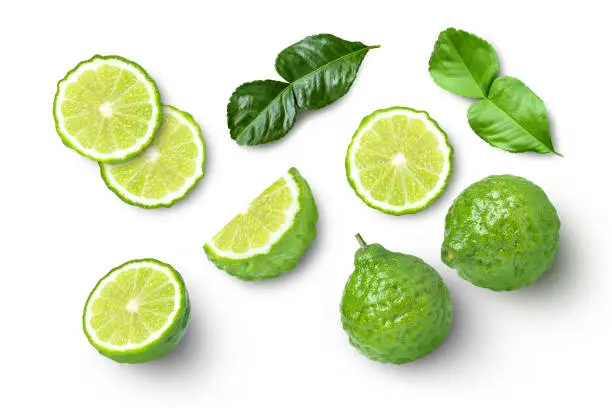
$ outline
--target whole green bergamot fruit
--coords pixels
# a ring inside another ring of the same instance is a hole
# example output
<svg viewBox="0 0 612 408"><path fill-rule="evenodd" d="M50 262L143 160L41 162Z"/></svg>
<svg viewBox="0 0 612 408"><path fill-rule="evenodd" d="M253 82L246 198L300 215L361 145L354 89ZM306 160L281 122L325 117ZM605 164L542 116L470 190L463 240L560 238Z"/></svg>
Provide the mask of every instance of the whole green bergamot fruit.
<svg viewBox="0 0 612 408"><path fill-rule="evenodd" d="M452 307L449 293L441 277L433 268L417 257L389 251L378 244L366 245L358 234L358 239L362 246L355 254L355 269L345 287L341 305L341 315L343 327L349 336L349 342L368 358L381 362L399 364L409 362L425 356L441 344L450 329L452 317Z"/></svg>
<svg viewBox="0 0 612 408"><path fill-rule="evenodd" d="M450 267L456 269L461 277L478 286L498 291L514 290L534 282L551 266L558 248L560 221L555 208L542 189L533 183L521 177L510 175L489 176L471 185L462 192L453 203L446 217L444 241L441 252L442 260Z"/></svg>

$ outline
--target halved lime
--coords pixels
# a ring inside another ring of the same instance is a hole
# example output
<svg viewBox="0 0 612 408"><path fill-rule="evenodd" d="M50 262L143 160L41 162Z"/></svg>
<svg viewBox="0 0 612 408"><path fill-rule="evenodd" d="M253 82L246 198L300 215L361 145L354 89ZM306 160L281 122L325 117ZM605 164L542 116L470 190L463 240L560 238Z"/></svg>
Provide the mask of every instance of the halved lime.
<svg viewBox="0 0 612 408"><path fill-rule="evenodd" d="M159 91L154 81L138 64L118 56L101 56L97 55L89 60L81 62L59 82L54 102L54 117L57 131L65 144L85 156L100 162L118 162L133 157L147 146L153 138L161 117L161 108Z"/></svg>
<svg viewBox="0 0 612 408"><path fill-rule="evenodd" d="M141 259L128 262L112 270L100 280L89 296L84 309L83 320L84 331L90 343L102 354L118 362L125 363L138 363L150 361L162 357L174 348L182 338L189 319L190 309L188 296L183 280L178 272L169 265L153 259Z"/></svg>
<svg viewBox="0 0 612 408"><path fill-rule="evenodd" d="M426 112L403 107L393 107L376 111L363 119L348 148L345 164L348 179L350 184L360 198L369 206L386 213L397 215L419 212L427 207L443 193L452 171L452 160L453 150L449 143L446 135L435 121Z"/></svg>
<svg viewBox="0 0 612 408"><path fill-rule="evenodd" d="M130 204L146 208L169 207L186 196L202 177L204 173L205 155L205 145L200 127L190 115L171 106L163 106L163 112L162 121L154 140L143 152L134 158L119 164L100 164L101 174L106 184L119 198Z"/></svg>
<svg viewBox="0 0 612 408"><path fill-rule="evenodd" d="M204 247L207 256L219 268L243 280L258 280L272 278L294 269L299 260L316 236L315 226L318 216L317 209L310 189L306 181L295 168L291 168L286 174L270 186L250 204L246 211L239 214L220 231Z"/></svg>

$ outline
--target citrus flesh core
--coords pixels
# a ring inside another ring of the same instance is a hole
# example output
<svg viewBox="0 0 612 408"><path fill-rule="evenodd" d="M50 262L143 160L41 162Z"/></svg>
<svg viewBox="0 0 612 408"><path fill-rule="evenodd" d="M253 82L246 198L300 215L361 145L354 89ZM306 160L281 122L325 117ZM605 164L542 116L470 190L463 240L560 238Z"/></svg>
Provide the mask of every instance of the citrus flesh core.
<svg viewBox="0 0 612 408"><path fill-rule="evenodd" d="M452 150L445 134L427 113L406 108L398 107L377 111L363 120L348 149L346 162L348 179L357 194L367 205L385 212L400 214L420 211L428 206L443 192L452 170Z"/></svg>
<svg viewBox="0 0 612 408"><path fill-rule="evenodd" d="M96 56L89 60L82 62L59 83L54 106L54 115L58 132L65 143L87 157L100 161L109 162L122 160L138 153L151 141L159 122L161 108L158 89L153 81L140 66L120 57L106 57Z"/></svg>
<svg viewBox="0 0 612 408"><path fill-rule="evenodd" d="M164 106L161 123L153 141L144 151L134 158L119 164L100 164L102 176L108 186L122 199L128 203L143 207L149 207L170 206L186 196L204 174L205 152L205 145L200 128L190 115L170 106Z"/></svg>
<svg viewBox="0 0 612 408"><path fill-rule="evenodd" d="M498 291L517 289L534 282L551 266L558 248L560 221L555 208L541 188L526 179L510 175L488 177L469 186L455 200L446 217L445 237L441 252L442 260L450 267L456 269L461 277L478 286Z"/></svg>
<svg viewBox="0 0 612 408"><path fill-rule="evenodd" d="M92 292L85 306L83 322L86 335L94 347L102 354L121 362L143 362L160 357L172 349L182 337L189 313L188 299L184 285L178 273L168 265L154 260L139 260L129 262L113 270L103 278Z"/></svg>
<svg viewBox="0 0 612 408"><path fill-rule="evenodd" d="M449 293L439 274L431 267L417 257L389 251L377 243L358 250L355 256L355 269L345 287L341 305L341 315L343 327L349 336L349 342L367 357L379 362L400 364L416 360L428 354L440 345L449 331L452 318L452 306Z"/></svg>
<svg viewBox="0 0 612 408"><path fill-rule="evenodd" d="M268 279L293 269L316 235L315 225L318 217L316 206L308 184L296 169L292 168L289 172L272 184L248 206L246 210L235 217L206 244L204 248L207 255L218 267L239 278L246 280Z"/></svg>

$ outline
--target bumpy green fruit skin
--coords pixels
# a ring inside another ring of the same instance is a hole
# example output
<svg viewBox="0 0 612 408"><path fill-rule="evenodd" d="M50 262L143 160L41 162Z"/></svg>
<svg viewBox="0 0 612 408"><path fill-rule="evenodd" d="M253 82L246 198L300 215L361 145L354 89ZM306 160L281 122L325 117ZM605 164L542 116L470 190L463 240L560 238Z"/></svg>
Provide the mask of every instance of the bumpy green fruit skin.
<svg viewBox="0 0 612 408"><path fill-rule="evenodd" d="M542 189L533 183L521 177L510 175L489 176L469 186L455 200L446 217L444 241L441 252L442 260L450 267L456 269L461 277L478 286L497 291L505 291L518 289L535 281L551 266L558 248L560 221L555 208Z"/></svg>
<svg viewBox="0 0 612 408"><path fill-rule="evenodd" d="M255 256L246 260L225 258L217 256L207 243L204 247L206 255L219 269L224 270L231 275L245 281L262 280L271 279L293 270L316 237L316 225L318 218L318 210L308 183L294 167L288 170L297 184L300 192L299 198L300 208L296 216L296 222L271 249L268 253Z"/></svg>
<svg viewBox="0 0 612 408"><path fill-rule="evenodd" d="M450 329L452 317L452 306L448 290L439 274L430 266L417 257L389 251L377 243L358 250L355 256L355 268L346 285L341 304L341 315L343 327L349 336L349 342L368 358L385 363L403 364L420 358L428 354L441 344Z"/></svg>

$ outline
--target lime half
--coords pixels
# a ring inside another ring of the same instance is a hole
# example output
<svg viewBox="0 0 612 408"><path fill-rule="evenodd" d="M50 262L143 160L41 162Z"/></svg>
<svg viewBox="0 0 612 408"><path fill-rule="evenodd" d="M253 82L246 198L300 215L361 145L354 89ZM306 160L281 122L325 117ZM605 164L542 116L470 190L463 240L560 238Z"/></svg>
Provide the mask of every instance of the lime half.
<svg viewBox="0 0 612 408"><path fill-rule="evenodd" d="M200 127L189 114L170 106L164 106L163 111L162 121L154 140L143 152L134 158L119 164L100 164L101 174L106 184L119 198L130 204L146 208L169 207L186 196L202 177L204 173L205 155L205 145Z"/></svg>
<svg viewBox="0 0 612 408"><path fill-rule="evenodd" d="M162 357L174 348L182 338L189 319L190 306L186 289L180 274L169 265L153 259L142 259L128 262L112 270L100 280L89 296L85 306L83 318L83 328L90 343L102 354L118 362L125 363L138 363L150 361Z"/></svg>
<svg viewBox="0 0 612 408"><path fill-rule="evenodd" d="M345 164L349 183L358 195L368 206L389 214L399 215L418 212L426 208L444 191L452 171L452 160L453 150L449 143L446 135L434 120L425 112L403 107L394 107L376 111L363 119L348 148Z"/></svg>
<svg viewBox="0 0 612 408"><path fill-rule="evenodd" d="M220 231L204 247L207 256L217 267L243 280L258 280L272 278L294 269L301 257L314 239L316 234L315 226L318 216L317 209L310 189L306 181L294 167L270 186L248 206L247 210L239 214Z"/></svg>
<svg viewBox="0 0 612 408"><path fill-rule="evenodd" d="M161 108L159 91L155 83L145 71L136 63L117 56L95 56L89 60L81 62L59 82L54 104L54 117L57 131L65 144L85 156L100 162L118 162L133 157L147 146L152 140L161 118Z"/></svg>

